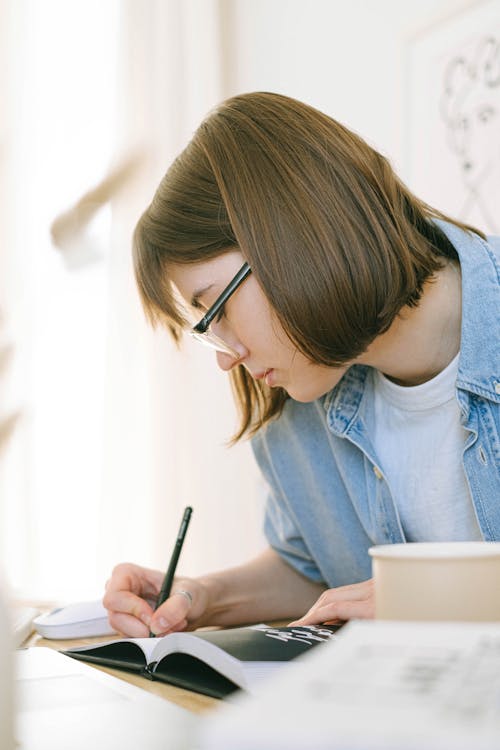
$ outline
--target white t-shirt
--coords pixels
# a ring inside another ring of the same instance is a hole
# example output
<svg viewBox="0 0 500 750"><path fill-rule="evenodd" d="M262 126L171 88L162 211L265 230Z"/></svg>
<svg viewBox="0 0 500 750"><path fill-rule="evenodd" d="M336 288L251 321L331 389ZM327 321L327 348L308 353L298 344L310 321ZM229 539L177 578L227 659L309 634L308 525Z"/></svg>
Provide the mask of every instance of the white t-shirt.
<svg viewBox="0 0 500 750"><path fill-rule="evenodd" d="M458 356L437 376L421 385L406 387L395 384L378 371L374 370L375 402L375 420L374 447L398 510L407 541L465 541L482 539L462 463L462 456L468 433L460 423L460 412L455 393L455 384L458 368Z"/></svg>

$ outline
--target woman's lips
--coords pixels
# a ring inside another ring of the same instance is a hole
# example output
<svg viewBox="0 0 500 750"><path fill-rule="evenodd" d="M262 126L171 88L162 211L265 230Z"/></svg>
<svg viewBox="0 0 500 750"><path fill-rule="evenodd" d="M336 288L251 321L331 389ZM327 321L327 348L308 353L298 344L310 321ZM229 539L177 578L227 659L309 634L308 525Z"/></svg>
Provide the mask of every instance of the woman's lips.
<svg viewBox="0 0 500 750"><path fill-rule="evenodd" d="M264 377L266 384L271 387L274 383L273 376L274 372L274 368L270 368L266 370Z"/></svg>
<svg viewBox="0 0 500 750"><path fill-rule="evenodd" d="M262 371L254 374L253 377L257 380L265 380L265 381L267 385L271 385L272 375L274 371L273 368L268 368L264 371Z"/></svg>

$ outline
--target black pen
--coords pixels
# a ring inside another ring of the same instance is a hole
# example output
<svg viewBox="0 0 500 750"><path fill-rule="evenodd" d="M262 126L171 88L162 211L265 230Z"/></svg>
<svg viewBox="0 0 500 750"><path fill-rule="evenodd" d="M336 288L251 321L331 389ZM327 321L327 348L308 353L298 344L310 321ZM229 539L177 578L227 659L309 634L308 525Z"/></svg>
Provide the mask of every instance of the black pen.
<svg viewBox="0 0 500 750"><path fill-rule="evenodd" d="M192 508L188 505L185 509L167 571L164 578L154 609L155 611L169 597L178 561L192 513ZM156 637L154 634L150 632L150 637Z"/></svg>

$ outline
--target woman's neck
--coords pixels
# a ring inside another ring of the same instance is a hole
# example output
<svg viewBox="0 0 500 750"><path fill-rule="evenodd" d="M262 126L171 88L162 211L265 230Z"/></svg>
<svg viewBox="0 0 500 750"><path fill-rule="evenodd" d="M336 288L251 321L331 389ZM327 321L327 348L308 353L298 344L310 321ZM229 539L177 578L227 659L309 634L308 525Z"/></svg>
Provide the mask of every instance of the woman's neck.
<svg viewBox="0 0 500 750"><path fill-rule="evenodd" d="M461 276L459 263L455 261L448 261L445 267L435 274L431 281L426 282L418 306L414 308L407 307L403 308L387 332L377 338L357 362L375 367L396 383L407 386L418 385L431 379L444 369L456 356L460 348L461 322Z"/></svg>

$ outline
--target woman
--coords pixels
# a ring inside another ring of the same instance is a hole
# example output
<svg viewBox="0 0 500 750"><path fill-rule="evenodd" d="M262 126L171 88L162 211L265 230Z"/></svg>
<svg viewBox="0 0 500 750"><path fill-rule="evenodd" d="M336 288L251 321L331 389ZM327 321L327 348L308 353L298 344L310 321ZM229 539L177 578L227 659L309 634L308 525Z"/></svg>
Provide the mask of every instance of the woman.
<svg viewBox="0 0 500 750"><path fill-rule="evenodd" d="M166 175L136 229L134 254L136 275L144 306L152 322L167 325L176 338L195 323L193 334L215 347L218 366L229 371L242 420L236 439L250 434L254 453L270 489L264 522L269 548L245 565L195 579L176 579L171 597L154 613L149 603L159 591L163 573L127 564L115 567L104 598L113 627L135 637L212 624L223 625L286 618L305 624L373 616L373 593L367 549L373 544L409 541L500 539L500 244L422 204L397 178L386 159L339 123L298 101L272 93L252 93L227 100L205 120Z"/></svg>

